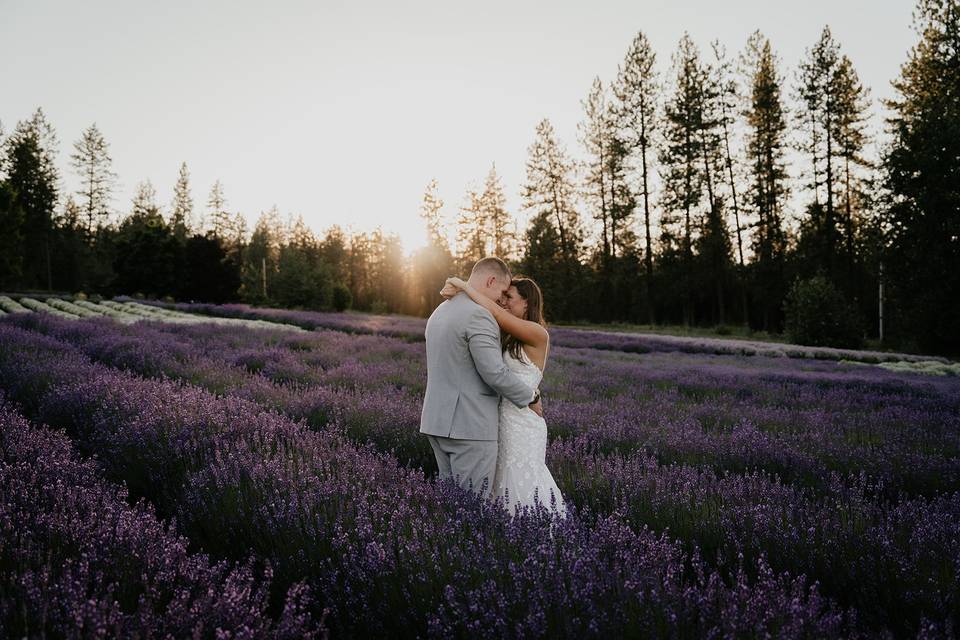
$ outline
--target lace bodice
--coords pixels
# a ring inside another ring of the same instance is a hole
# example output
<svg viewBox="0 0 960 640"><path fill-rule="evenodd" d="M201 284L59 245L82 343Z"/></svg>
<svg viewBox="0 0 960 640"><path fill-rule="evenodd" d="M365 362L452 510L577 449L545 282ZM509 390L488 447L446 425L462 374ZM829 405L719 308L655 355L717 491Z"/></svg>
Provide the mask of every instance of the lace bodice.
<svg viewBox="0 0 960 640"><path fill-rule="evenodd" d="M538 387L542 379L542 373L538 367L532 362L526 352L521 348L520 352L522 360L518 360L510 355L509 352L504 352L504 360L508 367L533 389Z"/></svg>

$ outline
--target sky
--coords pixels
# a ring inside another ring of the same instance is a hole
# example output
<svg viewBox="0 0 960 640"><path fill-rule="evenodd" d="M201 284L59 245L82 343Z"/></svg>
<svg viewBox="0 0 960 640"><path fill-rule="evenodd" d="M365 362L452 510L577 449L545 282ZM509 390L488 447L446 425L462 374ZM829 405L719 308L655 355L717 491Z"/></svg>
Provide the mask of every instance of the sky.
<svg viewBox="0 0 960 640"><path fill-rule="evenodd" d="M59 165L65 192L80 187L68 161L73 144L94 121L108 141L118 179L113 206L127 212L138 182L151 180L161 204L169 205L181 162L189 167L195 207L203 210L213 181L221 180L229 210L243 212L251 228L261 212L275 205L283 216L298 215L318 234L335 223L360 232L378 227L399 234L408 251L424 243L425 231L418 212L426 184L436 178L447 216L454 217L469 187L480 187L494 162L505 187L509 212L518 213L527 152L538 122L548 117L570 153L580 155L576 124L583 118L582 103L595 76L610 82L636 33L643 30L656 50L660 72L668 73L670 56L686 30L705 54L716 38L736 55L756 28L770 39L790 85L799 62L827 24L871 92L880 129L880 99L894 96L890 84L917 38L911 27L911 0L806 0L802 3L771 0L682 1L642 0L431 2L312 1L228 2L110 0L68 1L0 0L0 122L6 133L41 106L60 137Z"/></svg>

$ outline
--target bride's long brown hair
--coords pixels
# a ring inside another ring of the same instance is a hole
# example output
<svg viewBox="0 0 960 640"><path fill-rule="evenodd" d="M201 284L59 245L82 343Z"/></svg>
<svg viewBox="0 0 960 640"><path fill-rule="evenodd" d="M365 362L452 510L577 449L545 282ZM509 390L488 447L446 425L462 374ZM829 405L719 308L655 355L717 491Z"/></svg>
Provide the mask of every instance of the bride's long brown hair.
<svg viewBox="0 0 960 640"><path fill-rule="evenodd" d="M538 323L546 328L543 309L543 297L539 286L530 277L518 276L511 279L511 286L515 286L519 294L527 303L527 309L523 319ZM522 342L508 333L502 332L501 337L502 349L507 351L516 359L521 360Z"/></svg>

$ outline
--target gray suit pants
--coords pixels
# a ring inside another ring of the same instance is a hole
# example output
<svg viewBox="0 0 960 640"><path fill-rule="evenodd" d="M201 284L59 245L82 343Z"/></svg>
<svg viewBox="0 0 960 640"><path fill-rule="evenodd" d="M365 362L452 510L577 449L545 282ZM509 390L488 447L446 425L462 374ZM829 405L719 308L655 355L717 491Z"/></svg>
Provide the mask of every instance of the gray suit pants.
<svg viewBox="0 0 960 640"><path fill-rule="evenodd" d="M456 439L429 435L428 439L435 454L439 469L439 476L441 480L452 478L463 488L473 490L485 498L490 498L496 465L498 449L498 441Z"/></svg>

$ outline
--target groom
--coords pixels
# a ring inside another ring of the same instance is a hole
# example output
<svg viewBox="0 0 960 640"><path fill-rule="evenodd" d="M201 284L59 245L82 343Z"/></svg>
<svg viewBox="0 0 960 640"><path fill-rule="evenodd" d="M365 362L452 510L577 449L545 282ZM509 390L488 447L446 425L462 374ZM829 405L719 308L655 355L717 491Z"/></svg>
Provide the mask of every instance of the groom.
<svg viewBox="0 0 960 640"><path fill-rule="evenodd" d="M485 497L490 496L497 459L500 396L522 408L528 406L540 414L539 391L530 388L506 365L502 356L499 327L491 314L464 294L443 302L433 312L426 325L427 381L420 432L426 434L436 457L441 479L455 478L461 487L471 488ZM501 303L510 285L511 275L506 264L498 258L490 257L478 261L473 268L468 282L485 296Z"/></svg>

